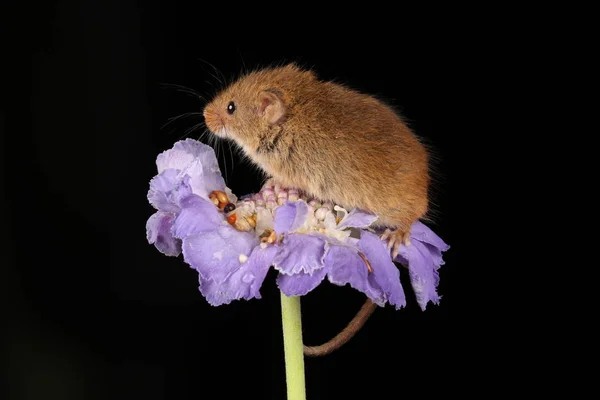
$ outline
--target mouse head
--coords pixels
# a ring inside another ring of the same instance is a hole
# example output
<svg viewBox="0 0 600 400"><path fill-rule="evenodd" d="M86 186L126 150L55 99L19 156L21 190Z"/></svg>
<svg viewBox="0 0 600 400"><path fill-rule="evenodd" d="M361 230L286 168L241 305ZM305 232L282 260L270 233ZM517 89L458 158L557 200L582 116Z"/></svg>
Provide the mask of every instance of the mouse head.
<svg viewBox="0 0 600 400"><path fill-rule="evenodd" d="M316 77L312 72L303 70L292 64L283 67L259 70L245 75L219 93L204 109L205 122L209 130L217 136L232 139L249 153L256 150L261 138L267 134L270 130L279 128L287 121L294 107L294 101L300 91Z"/></svg>

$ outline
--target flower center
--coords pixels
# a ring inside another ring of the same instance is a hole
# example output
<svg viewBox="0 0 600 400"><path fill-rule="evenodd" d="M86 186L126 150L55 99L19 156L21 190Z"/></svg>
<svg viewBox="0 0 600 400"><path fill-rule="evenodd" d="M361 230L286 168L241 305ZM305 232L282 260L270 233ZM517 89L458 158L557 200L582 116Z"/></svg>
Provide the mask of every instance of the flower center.
<svg viewBox="0 0 600 400"><path fill-rule="evenodd" d="M322 202L309 197L295 189L282 188L276 185L273 187L265 186L257 193L238 200L235 204L231 203L226 193L222 191L214 191L210 193L209 198L218 209L225 214L228 223L238 230L249 232L253 231L261 243L271 244L283 241L283 235L277 236L274 230L274 222L275 210L287 201L305 201L308 205L308 214L304 223L293 232L306 234L320 233L344 242L350 235L350 230L338 229L338 226L348 213L345 209L330 202ZM367 264L370 271L372 268Z"/></svg>

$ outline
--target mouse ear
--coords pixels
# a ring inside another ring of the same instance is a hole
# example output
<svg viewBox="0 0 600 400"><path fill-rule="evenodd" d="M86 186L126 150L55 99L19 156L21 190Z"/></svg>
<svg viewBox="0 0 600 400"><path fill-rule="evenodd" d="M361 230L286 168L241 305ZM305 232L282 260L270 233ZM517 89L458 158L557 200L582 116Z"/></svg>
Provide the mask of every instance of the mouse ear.
<svg viewBox="0 0 600 400"><path fill-rule="evenodd" d="M286 113L286 109L285 105L283 101L278 95L271 91L261 91L258 96L259 106L259 115L265 119L271 125L277 125L283 122Z"/></svg>

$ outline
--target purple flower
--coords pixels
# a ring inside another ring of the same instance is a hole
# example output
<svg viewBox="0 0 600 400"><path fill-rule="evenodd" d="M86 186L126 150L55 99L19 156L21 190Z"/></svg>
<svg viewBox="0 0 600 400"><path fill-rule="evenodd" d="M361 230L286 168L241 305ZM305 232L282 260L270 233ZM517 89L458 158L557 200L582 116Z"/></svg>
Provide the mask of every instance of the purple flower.
<svg viewBox="0 0 600 400"><path fill-rule="evenodd" d="M357 209L347 210L329 203L323 203L300 196L298 192L277 187L265 187L259 193L245 196L239 201L224 184L213 149L195 140L188 139L175 144L173 148L160 154L157 159L158 174L150 181L148 200L157 210L148 220L146 225L148 242L152 244L162 253L169 256L183 255L184 261L197 271L199 276L199 290L211 305L229 304L232 300L260 298L260 289L271 266L278 271L277 285L285 295L305 295L315 288L326 278L332 283L341 286L347 285L362 292L381 307L388 303L399 309L407 304L399 273L385 244L370 226L378 217ZM438 269L443 264L442 253L450 247L419 221L413 227L411 235L412 245L407 247L402 245L396 261L408 267L409 277L419 305L424 310L429 301L438 304L440 297L436 292L439 281ZM216 190L224 192L237 207L226 215L209 198L209 194Z"/></svg>
<svg viewBox="0 0 600 400"><path fill-rule="evenodd" d="M383 306L388 302L398 308L405 306L406 302L399 276L399 271L393 263L386 245L376 235L364 230L360 231L360 237L357 241L349 236L341 239L335 233L331 236L321 233L299 233L309 218L309 207L303 200L292 203L288 202L278 208L275 214L275 229L278 235L289 233L284 239L281 245L282 250L274 260L274 268L281 272L277 279L278 287L288 296L306 294L318 286L326 276L331 283L342 286L346 284L364 293L378 305ZM331 211L325 215L325 231L342 231L345 227L365 228L377 218L356 210L344 217L339 223L335 223L335 217ZM282 252L285 256L284 263L280 262Z"/></svg>

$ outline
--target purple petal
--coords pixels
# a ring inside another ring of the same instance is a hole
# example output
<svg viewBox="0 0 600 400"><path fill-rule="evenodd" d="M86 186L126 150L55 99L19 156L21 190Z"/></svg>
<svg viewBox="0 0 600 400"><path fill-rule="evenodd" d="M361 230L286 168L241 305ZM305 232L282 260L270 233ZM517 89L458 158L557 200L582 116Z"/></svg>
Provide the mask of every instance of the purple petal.
<svg viewBox="0 0 600 400"><path fill-rule="evenodd" d="M210 280L217 284L223 283L232 273L238 269L241 263L240 256L247 257L251 254L253 248L258 242L253 234L246 232L241 232L228 225L218 227L215 231L209 231L186 237L183 241L182 251L183 249L184 260L199 272L203 279Z"/></svg>
<svg viewBox="0 0 600 400"><path fill-rule="evenodd" d="M213 165L208 163L207 160L197 159L190 164L187 168L181 171L191 177L190 183L192 188L193 193L208 200L211 192L215 190L226 191L226 187L225 182L219 170L218 164Z"/></svg>
<svg viewBox="0 0 600 400"><path fill-rule="evenodd" d="M247 261L243 265L245 272L242 276L242 280L249 283L251 293L254 298L260 298L260 294L259 291L269 269L272 265L273 261L279 250L278 246L270 246L263 248L260 246L256 246Z"/></svg>
<svg viewBox="0 0 600 400"><path fill-rule="evenodd" d="M308 215L308 207L307 202L301 201L292 202L288 201L275 209L274 220L274 229L277 234L292 232L299 228L305 222Z"/></svg>
<svg viewBox="0 0 600 400"><path fill-rule="evenodd" d="M146 226L147 239L150 244L154 244L157 249L162 253L168 256L179 256L181 253L181 241L178 239L173 237L171 233L171 229L175 216L172 214L159 211L150 216L148 220Z"/></svg>
<svg viewBox="0 0 600 400"><path fill-rule="evenodd" d="M301 296L305 295L314 289L321 283L328 271L328 267L324 267L313 272L312 275L302 272L292 275L279 274L276 281L279 288L286 296Z"/></svg>
<svg viewBox="0 0 600 400"><path fill-rule="evenodd" d="M352 209L348 215L342 220L338 226L338 229L342 229L350 227L360 228L364 228L369 226L377 219L376 215L364 212L357 209Z"/></svg>
<svg viewBox="0 0 600 400"><path fill-rule="evenodd" d="M443 256L442 253L451 247L446 243L428 227L420 222L416 222L411 229L411 241L413 242L418 241L422 243L426 252L423 252L424 255L428 255L432 260L434 265L438 266L438 267L444 264ZM408 262L406 259L405 266Z"/></svg>
<svg viewBox="0 0 600 400"><path fill-rule="evenodd" d="M436 289L439 282L439 278L438 269L441 265L434 254L429 251L428 245L422 243L417 240L413 240L410 246L401 246L400 252L407 261L411 283L418 303L422 310L425 310L428 302L430 301L434 304L438 304L440 299ZM437 250L437 248L432 249Z"/></svg>
<svg viewBox="0 0 600 400"><path fill-rule="evenodd" d="M158 210L167 212L176 213L179 211L179 200L191 194L191 188L189 185L189 177L180 178L177 170L172 169L168 169L153 178L150 182L150 188L147 195L148 201Z"/></svg>
<svg viewBox="0 0 600 400"><path fill-rule="evenodd" d="M204 198L208 199L208 195L211 191L216 190L224 191L226 186L220 171L217 159L216 159L213 148L193 139L185 139L174 144L173 148L163 152L157 158L156 163L159 174L168 169L176 169L180 174L180 176L187 175L190 177L190 185L194 193Z"/></svg>
<svg viewBox="0 0 600 400"><path fill-rule="evenodd" d="M302 272L311 274L315 271L324 267L324 260L326 248L326 243L320 238L304 234L290 234L285 237L278 253L274 260L274 268L284 274L292 275Z"/></svg>
<svg viewBox="0 0 600 400"><path fill-rule="evenodd" d="M216 306L227 304L234 300L244 299L249 300L253 298L261 299L260 290L261 286L265 278L272 263L273 258L277 253L278 249L274 246L263 248L256 246L247 261L239 265L239 267L232 272L226 280L219 284L212 280L206 279L199 275L199 290L211 305Z"/></svg>
<svg viewBox="0 0 600 400"><path fill-rule="evenodd" d="M196 140L188 138L174 143L172 148L161 153L157 157L156 164L159 173L167 169L183 170L197 158L203 157L208 162L212 161L216 162L216 158L213 148Z"/></svg>
<svg viewBox="0 0 600 400"><path fill-rule="evenodd" d="M447 244L427 226L421 222L418 221L412 225L411 232L411 239L426 243L438 249L443 252L448 250L451 247Z"/></svg>
<svg viewBox="0 0 600 400"><path fill-rule="evenodd" d="M331 283L341 286L349 283L351 287L362 292L369 297L372 301L380 306L384 306L387 298L383 290L376 281L374 274L368 272L368 268L363 260L358 254L357 250L351 247L341 246L330 246L325 261L326 267L329 271L328 278Z"/></svg>
<svg viewBox="0 0 600 400"><path fill-rule="evenodd" d="M376 235L366 231L362 231L360 240L358 246L373 268L372 279L383 289L390 304L395 305L397 310L406 305L405 295L400 281L400 277L398 269L392 261L387 247L381 239Z"/></svg>
<svg viewBox="0 0 600 400"><path fill-rule="evenodd" d="M173 235L178 238L183 239L186 237L204 232L215 230L217 227L225 224L225 218L223 214L219 212L213 203L195 195L192 195L181 201L181 211L175 221L173 228Z"/></svg>
<svg viewBox="0 0 600 400"><path fill-rule="evenodd" d="M423 242L421 242L411 236L412 243L419 243L423 248L426 252L422 253L427 255L432 261L434 265L440 266L444 264L442 250L430 244ZM401 244L399 250L397 257L393 261L398 262L408 267L409 265L409 261L406 257L407 251L405 245Z"/></svg>

